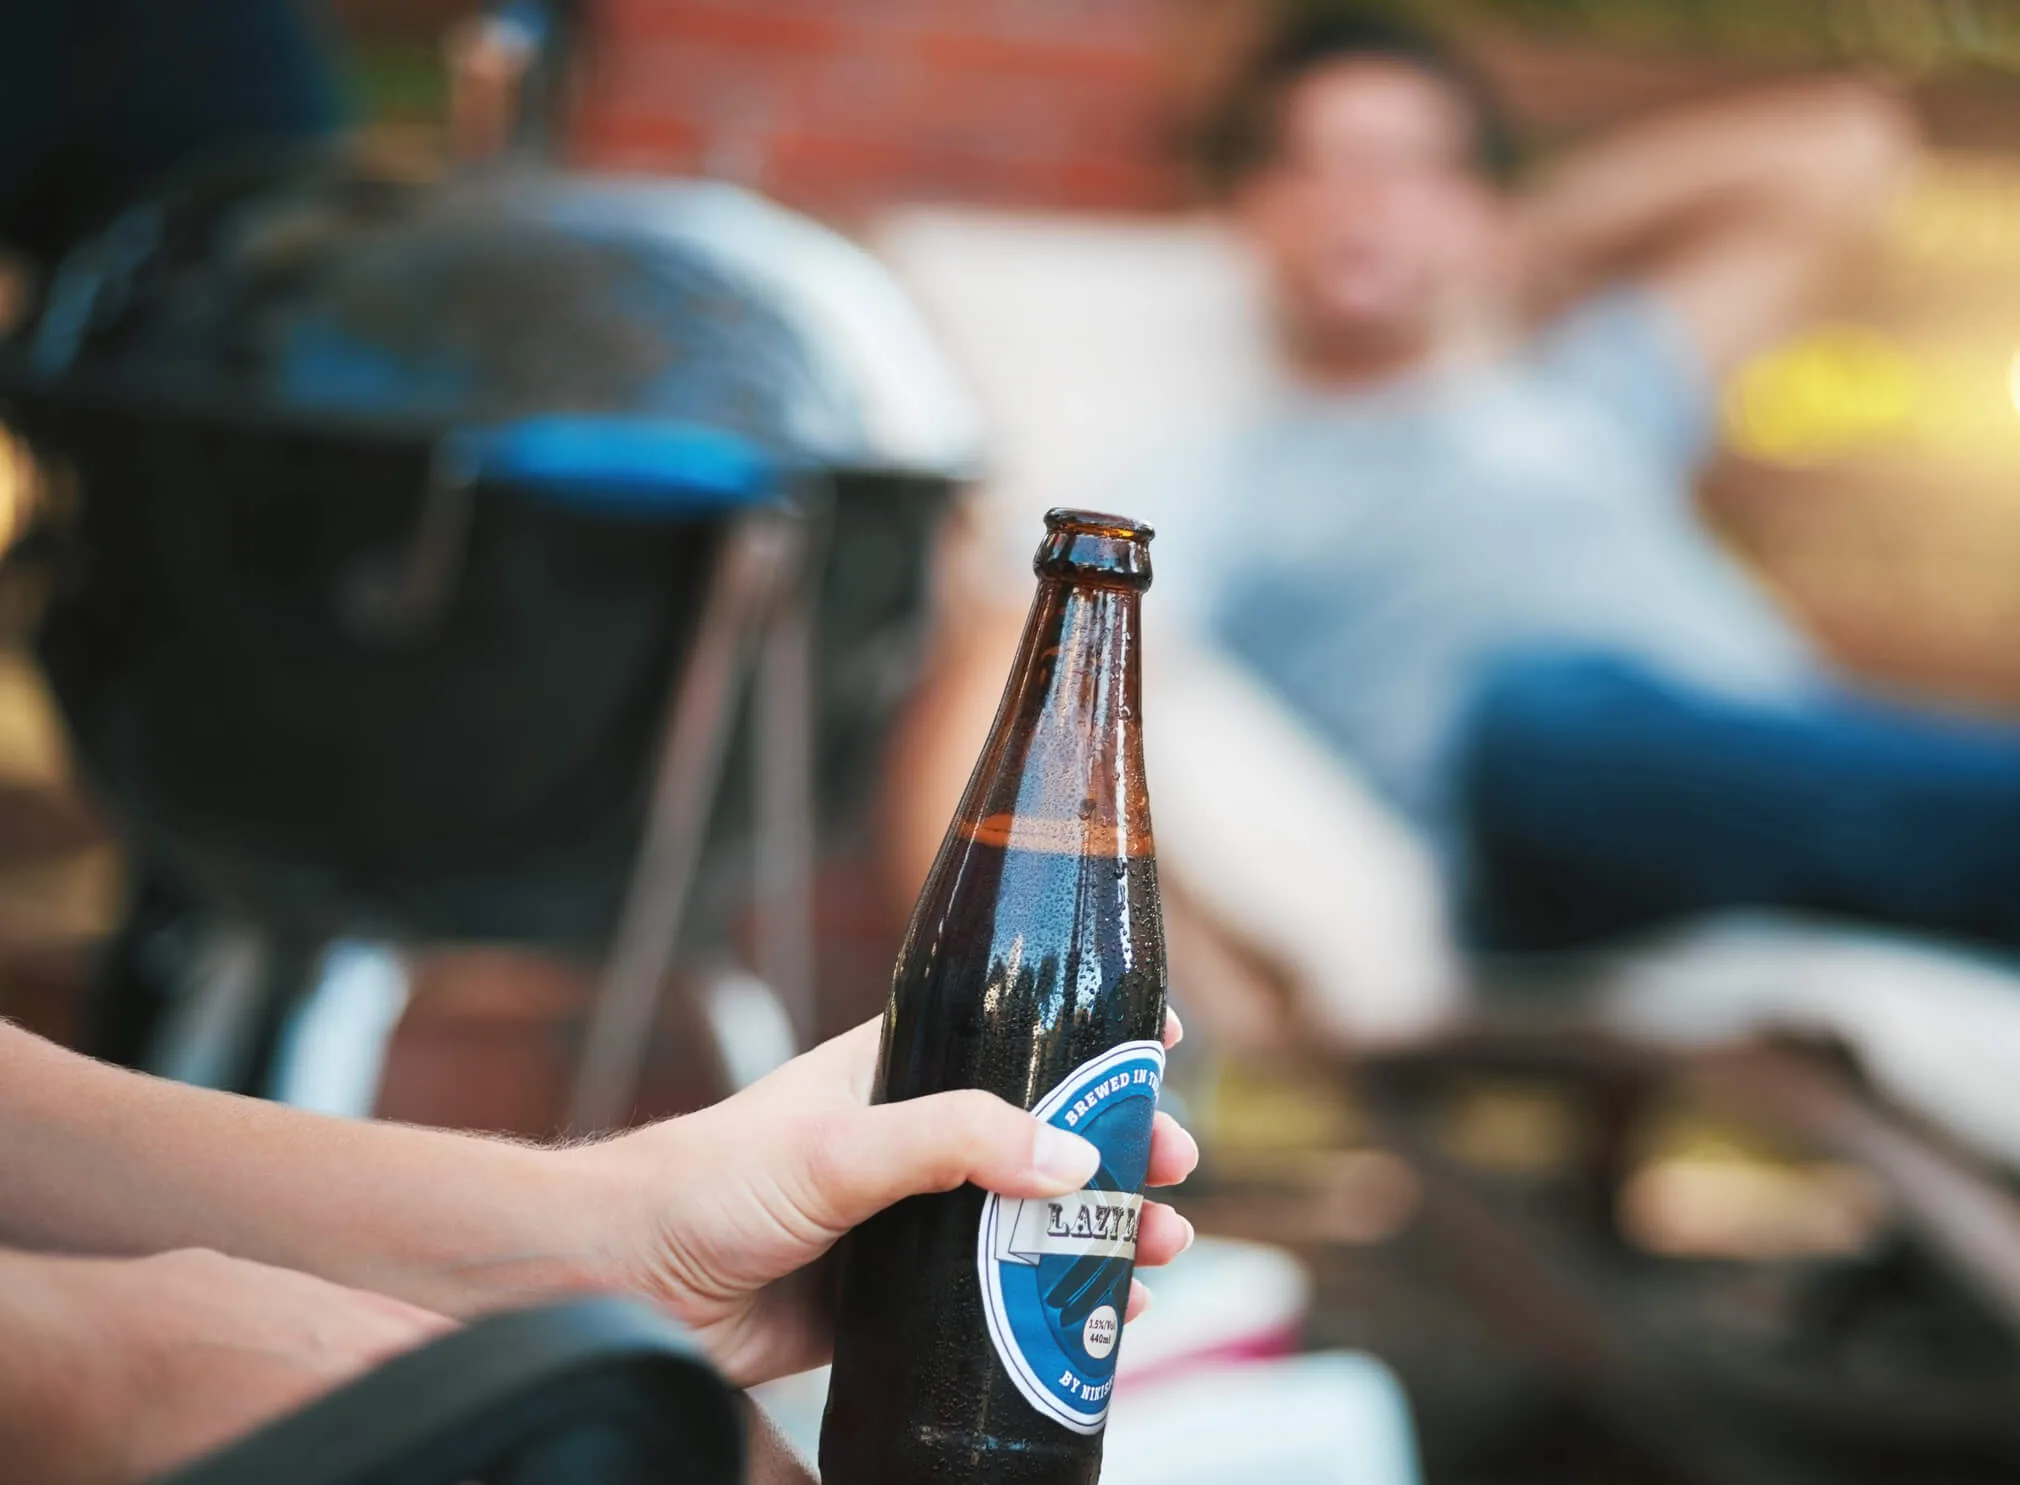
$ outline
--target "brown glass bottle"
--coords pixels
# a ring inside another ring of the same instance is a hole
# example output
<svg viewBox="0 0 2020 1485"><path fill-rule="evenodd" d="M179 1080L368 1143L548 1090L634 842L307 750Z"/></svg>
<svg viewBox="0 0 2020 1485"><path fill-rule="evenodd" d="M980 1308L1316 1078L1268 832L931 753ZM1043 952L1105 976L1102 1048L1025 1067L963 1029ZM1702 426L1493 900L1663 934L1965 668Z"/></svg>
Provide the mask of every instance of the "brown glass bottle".
<svg viewBox="0 0 2020 1485"><path fill-rule="evenodd" d="M1149 527L1111 515L1053 510L1034 565L1040 584L993 728L917 905L895 969L874 1096L885 1101L981 1087L1094 1141L1104 1159L1088 1190L1052 1203L1003 1201L973 1187L901 1202L844 1239L835 1367L820 1448L824 1485L918 1485L981 1480L993 1485L1094 1485L1130 1267L1162 1053L1166 982L1163 931L1140 738L1139 599L1150 583Z"/></svg>

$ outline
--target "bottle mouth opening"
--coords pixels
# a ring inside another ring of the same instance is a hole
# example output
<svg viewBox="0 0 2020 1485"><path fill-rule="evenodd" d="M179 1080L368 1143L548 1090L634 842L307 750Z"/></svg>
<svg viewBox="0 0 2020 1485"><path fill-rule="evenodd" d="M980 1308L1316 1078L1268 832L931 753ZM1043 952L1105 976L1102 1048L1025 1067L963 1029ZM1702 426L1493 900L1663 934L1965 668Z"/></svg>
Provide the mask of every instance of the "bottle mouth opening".
<svg viewBox="0 0 2020 1485"><path fill-rule="evenodd" d="M1046 513L1045 524L1049 533L1079 536L1091 536L1117 540L1149 542L1155 538L1155 529L1147 523L1124 516L1096 511L1068 508L1054 508Z"/></svg>

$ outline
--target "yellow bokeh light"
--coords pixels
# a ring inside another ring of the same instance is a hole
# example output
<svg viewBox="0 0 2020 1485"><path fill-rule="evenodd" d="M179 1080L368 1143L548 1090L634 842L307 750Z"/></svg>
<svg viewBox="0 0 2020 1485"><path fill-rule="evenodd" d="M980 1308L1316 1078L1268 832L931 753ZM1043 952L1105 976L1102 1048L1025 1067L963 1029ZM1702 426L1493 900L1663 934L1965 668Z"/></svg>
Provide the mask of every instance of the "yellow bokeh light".
<svg viewBox="0 0 2020 1485"><path fill-rule="evenodd" d="M26 533L46 502L42 468L27 444L0 423L0 558Z"/></svg>
<svg viewBox="0 0 2020 1485"><path fill-rule="evenodd" d="M1828 324L1762 354L1741 368L1725 389L1725 424L1728 441L1741 454L1781 464L1812 464L1858 452L1902 435L1912 426L1925 398L1923 379L1913 359L1891 338L1869 327Z"/></svg>
<svg viewBox="0 0 2020 1485"><path fill-rule="evenodd" d="M5 553L23 524L21 513L26 504L25 489L28 478L23 457L16 441L0 428L0 553Z"/></svg>

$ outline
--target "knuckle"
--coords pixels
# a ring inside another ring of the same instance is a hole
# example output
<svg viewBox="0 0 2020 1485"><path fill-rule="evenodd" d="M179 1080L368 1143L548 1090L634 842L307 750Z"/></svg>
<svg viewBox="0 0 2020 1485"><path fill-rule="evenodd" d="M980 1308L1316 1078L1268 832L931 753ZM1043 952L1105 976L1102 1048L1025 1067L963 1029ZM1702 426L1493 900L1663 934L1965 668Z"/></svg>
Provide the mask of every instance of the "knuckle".
<svg viewBox="0 0 2020 1485"><path fill-rule="evenodd" d="M793 1147L800 1152L803 1164L816 1179L829 1178L845 1170L861 1135L851 1121L808 1114L796 1115L788 1127L788 1136Z"/></svg>
<svg viewBox="0 0 2020 1485"><path fill-rule="evenodd" d="M980 1090L967 1090L960 1094L960 1130L963 1143L974 1153L982 1153L1001 1138L1010 1106L994 1095Z"/></svg>
<svg viewBox="0 0 2020 1485"><path fill-rule="evenodd" d="M1001 1111L1006 1106L992 1095L978 1090L965 1090L950 1096L940 1120L945 1137L937 1143L938 1153L935 1174L948 1186L957 1185L967 1178L972 1170L991 1155L1001 1126Z"/></svg>

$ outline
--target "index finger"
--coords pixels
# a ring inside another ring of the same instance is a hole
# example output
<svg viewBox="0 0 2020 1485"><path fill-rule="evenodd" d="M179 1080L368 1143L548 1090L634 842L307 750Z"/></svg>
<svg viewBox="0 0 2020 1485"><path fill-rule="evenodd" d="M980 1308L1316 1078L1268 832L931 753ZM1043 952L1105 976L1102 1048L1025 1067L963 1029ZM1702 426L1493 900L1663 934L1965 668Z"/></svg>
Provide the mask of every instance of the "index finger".
<svg viewBox="0 0 2020 1485"><path fill-rule="evenodd" d="M882 1016L864 1022L789 1060L743 1092L767 1087L775 1093L788 1088L817 1091L823 1097L832 1098L839 1095L851 1103L868 1104L878 1054Z"/></svg>

